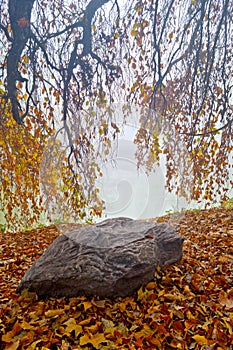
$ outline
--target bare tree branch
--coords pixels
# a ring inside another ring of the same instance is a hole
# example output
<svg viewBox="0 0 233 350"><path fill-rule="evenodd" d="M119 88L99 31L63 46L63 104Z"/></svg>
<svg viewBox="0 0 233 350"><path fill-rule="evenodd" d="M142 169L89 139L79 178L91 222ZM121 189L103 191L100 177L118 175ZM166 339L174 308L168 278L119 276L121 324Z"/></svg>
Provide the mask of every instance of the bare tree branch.
<svg viewBox="0 0 233 350"><path fill-rule="evenodd" d="M44 53L48 65L60 71L62 70L51 63L43 44L39 42L35 35L31 32L30 27L31 14L33 6L35 0L23 0L19 2L18 0L9 0L9 9L10 21L13 35L12 40L9 36L5 27L1 25L1 28L12 42L12 45L7 57L7 77L8 97L11 102L13 116L17 123L22 124L25 117L27 115L28 109L24 112L20 112L21 108L17 96L17 81L26 82L27 79L22 77L18 69L18 65L23 51L30 37L35 40ZM76 61L78 43L83 45L82 57L92 53L92 20L97 10L111 0L91 0L87 6L80 20L63 29L63 30L48 36L47 40L65 33L74 28L83 27L83 37L74 44L74 48L71 54L64 83L64 115L66 115L67 107L67 93L70 80L74 69L80 61L80 57Z"/></svg>
<svg viewBox="0 0 233 350"><path fill-rule="evenodd" d="M6 27L4 26L0 23L0 29L2 29L7 38L8 41L10 42L14 41L13 40L9 34L9 33Z"/></svg>
<svg viewBox="0 0 233 350"><path fill-rule="evenodd" d="M20 109L17 97L17 81L23 82L27 80L21 76L18 70L18 64L20 60L21 55L30 36L30 25L31 13L33 5L35 0L24 0L20 1L14 0L9 0L9 11L11 26L13 34L12 46L8 54L7 61L7 76L8 96L11 102L13 116L17 123L22 124L23 122L22 116L20 116L19 108Z"/></svg>

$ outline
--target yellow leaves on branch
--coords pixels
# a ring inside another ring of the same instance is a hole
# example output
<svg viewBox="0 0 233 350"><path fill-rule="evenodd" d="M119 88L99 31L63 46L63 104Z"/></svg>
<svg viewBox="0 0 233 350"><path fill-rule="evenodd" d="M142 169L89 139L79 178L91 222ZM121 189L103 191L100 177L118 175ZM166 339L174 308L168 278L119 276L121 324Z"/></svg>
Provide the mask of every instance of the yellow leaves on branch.
<svg viewBox="0 0 233 350"><path fill-rule="evenodd" d="M29 57L26 55L24 55L21 61L22 61L23 59L24 63L28 63L29 61Z"/></svg>
<svg viewBox="0 0 233 350"><path fill-rule="evenodd" d="M0 211L4 209L4 213L8 228L12 230L21 224L31 226L39 215L40 211L38 202L39 196L39 168L44 144L46 140L46 133L50 130L45 128L43 134L39 122L39 116L36 125L33 119L26 118L24 126L17 124L12 117L9 106L5 106L1 100L0 102L1 123L0 132L0 152L2 156L0 158L2 198ZM22 97L27 100L27 93ZM3 97L5 92L1 91Z"/></svg>

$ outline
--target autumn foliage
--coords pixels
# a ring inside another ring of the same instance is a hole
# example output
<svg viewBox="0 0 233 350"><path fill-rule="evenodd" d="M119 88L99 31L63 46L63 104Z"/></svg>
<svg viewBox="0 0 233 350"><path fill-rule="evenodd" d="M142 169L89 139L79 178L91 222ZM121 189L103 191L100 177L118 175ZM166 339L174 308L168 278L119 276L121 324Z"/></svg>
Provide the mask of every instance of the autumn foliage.
<svg viewBox="0 0 233 350"><path fill-rule="evenodd" d="M232 350L233 346L233 275L233 242L232 209L213 209L209 211L187 212L183 217L162 219L170 221L186 239L184 246L184 257L181 264L157 271L155 279L129 298L114 300L80 298L39 300L35 294L25 291L20 295L15 295L15 288L26 270L59 233L55 227L18 232L19 227L29 227L39 220L45 204L40 195L40 166L44 163L44 186L48 185L47 198L53 198L56 191L55 215L61 206L67 209L65 198L69 198L69 206L79 219L85 219L86 207L90 204L90 215L101 215L102 204L98 197L95 181L101 170L96 162L96 153L108 157L112 139L116 139L119 131L118 120L112 119L113 113L96 116L96 107L104 106L105 113L114 102L148 107L154 112L145 115L148 127L139 129L134 141L139 147L139 165L145 163L150 169L163 153L166 158L167 188L181 194L182 190L203 205L210 206L220 200L227 200L232 186L233 119L232 112L232 50L233 44L232 25L233 1L161 0L124 1L124 7L120 6L121 1L99 0L55 0L0 0L0 214L4 216L0 237L1 249L0 276L0 348L8 350L21 349L62 349L130 349ZM57 135L52 147L59 146L59 136L74 120L76 138L71 141L59 168L54 157L44 157L49 137ZM158 124L162 121L171 126L172 134L161 133ZM62 178L62 192L57 188L58 176ZM159 145L159 139L165 137L169 141ZM182 178L180 168L185 169L186 180ZM179 145L177 137L182 145L182 158Z"/></svg>
<svg viewBox="0 0 233 350"><path fill-rule="evenodd" d="M40 113L37 113L37 124L28 117L25 121L25 125L21 125L17 124L9 110L9 106L6 102L6 96L1 89L0 102L0 113L1 117L0 126L0 149L1 157L0 161L1 167L0 175L1 189L1 196L0 209L4 215L8 230L15 230L16 227L29 227L39 219L42 208L42 200L40 200L39 175L40 164L45 142L50 132L50 128L46 124L40 117Z"/></svg>
<svg viewBox="0 0 233 350"><path fill-rule="evenodd" d="M78 178L82 170L90 189L95 187L96 168L92 161L95 157L95 147L109 146L111 142L111 125L117 125L118 120L112 120L111 116L97 120L90 112L100 105L108 107L115 103L137 104L151 108L155 115L173 128L182 142L186 152L181 164L177 164L180 155L174 142L158 147L155 119L152 123L154 129L146 130L145 139L138 131L148 157L143 160L152 167L151 153L157 160L162 147L167 161L167 188L182 195L185 185L179 167L190 165L190 197L207 206L228 198L232 182L233 121L232 114L232 19L233 1L203 1L161 0L125 1L124 5L108 0L80 0L77 5L73 0L67 0L65 7L63 0L29 0L2 0L0 4L1 17L0 22L1 83L5 96L1 103L1 145L4 157L0 161L3 181L3 210L7 215L7 224L16 222L12 213L18 211L19 195L23 195L24 210L30 201L21 223L27 218L30 224L38 215L38 176L40 158L49 126L60 130L77 118L76 129L77 138L66 152L77 162L71 171L68 160L66 165L72 173L65 173L71 204L77 203L75 211L83 217L86 210L80 212L78 205L86 206L89 199L85 192L88 187ZM91 202L92 212L100 214L101 206L97 198L96 205ZM88 129L85 117L80 116L80 111L85 112L88 120ZM97 197L93 190L92 202ZM6 201L12 191L11 201ZM18 127L14 121L20 124L25 127ZM2 107L7 101L7 109ZM15 134L20 139L16 142Z"/></svg>
<svg viewBox="0 0 233 350"><path fill-rule="evenodd" d="M55 227L41 228L15 234L5 234L0 236L2 251L0 293L2 304L0 310L0 342L3 349L83 349L87 350L102 349L158 350L162 349L201 350L207 349L231 350L233 345L233 290L232 286L233 256L233 211L219 208L206 211L191 211L175 216L160 218L159 221L167 221L176 228L185 238L183 259L179 265L170 266L162 270L158 269L153 280L130 297L113 300L82 297L67 299L48 298L40 301L35 294L24 290L21 295L16 295L15 290L18 283L27 269L32 263L59 234Z"/></svg>

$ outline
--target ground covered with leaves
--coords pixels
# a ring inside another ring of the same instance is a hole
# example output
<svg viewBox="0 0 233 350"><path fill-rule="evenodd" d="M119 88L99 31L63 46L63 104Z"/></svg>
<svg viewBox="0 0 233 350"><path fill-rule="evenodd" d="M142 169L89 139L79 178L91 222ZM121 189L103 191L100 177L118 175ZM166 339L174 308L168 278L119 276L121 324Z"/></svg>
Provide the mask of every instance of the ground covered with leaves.
<svg viewBox="0 0 233 350"><path fill-rule="evenodd" d="M178 215L161 218L157 221L169 221L185 238L182 263L161 270L157 269L154 280L141 288L132 296L115 300L80 297L68 299L49 298L45 300L39 300L36 295L25 290L21 295L16 295L16 288L25 272L59 234L56 227L41 228L14 234L0 234L1 253L0 274L0 349L43 349L83 349L87 350L96 349L166 349L206 349L229 350L233 348L233 210L217 208L206 211L191 211Z"/></svg>

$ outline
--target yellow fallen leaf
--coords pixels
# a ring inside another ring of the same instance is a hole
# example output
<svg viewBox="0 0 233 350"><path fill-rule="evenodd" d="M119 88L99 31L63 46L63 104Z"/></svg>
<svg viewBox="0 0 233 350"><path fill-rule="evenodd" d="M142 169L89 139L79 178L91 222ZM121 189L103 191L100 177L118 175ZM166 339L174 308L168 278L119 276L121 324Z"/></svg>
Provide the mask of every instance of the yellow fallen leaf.
<svg viewBox="0 0 233 350"><path fill-rule="evenodd" d="M224 322L226 326L228 329L230 335L232 335L233 333L231 324L229 323L225 320L224 321Z"/></svg>
<svg viewBox="0 0 233 350"><path fill-rule="evenodd" d="M37 328L31 325L27 322L24 320L23 320L21 324L20 324L22 328L22 329L27 330L36 330Z"/></svg>
<svg viewBox="0 0 233 350"><path fill-rule="evenodd" d="M79 325L86 325L90 324L91 320L92 322L92 317L90 317L88 318L83 320L79 322Z"/></svg>
<svg viewBox="0 0 233 350"><path fill-rule="evenodd" d="M2 341L6 342L8 343L13 342L14 337L19 334L22 330L22 328L19 322L17 320L16 323L14 325L12 330L3 335L2 336Z"/></svg>
<svg viewBox="0 0 233 350"><path fill-rule="evenodd" d="M196 317L189 311L191 310L187 310L186 315L186 316L188 319L189 320L196 319Z"/></svg>
<svg viewBox="0 0 233 350"><path fill-rule="evenodd" d="M208 340L203 336L196 334L198 335L194 335L192 338L200 345L206 345L208 344Z"/></svg>
<svg viewBox="0 0 233 350"><path fill-rule="evenodd" d="M88 331L89 332L93 334L96 334L98 331L101 325L101 322L96 322L96 323L90 326L86 327L86 328Z"/></svg>
<svg viewBox="0 0 233 350"><path fill-rule="evenodd" d="M27 346L27 350L34 350L36 347L38 343L42 342L42 340L36 340L38 341L34 341L28 348Z"/></svg>
<svg viewBox="0 0 233 350"><path fill-rule="evenodd" d="M45 312L45 316L48 317L54 317L58 316L62 314L64 314L64 310L62 309L56 309L54 310L49 310Z"/></svg>
<svg viewBox="0 0 233 350"><path fill-rule="evenodd" d="M93 300L92 302L92 306L93 305L99 308L105 308L106 306L106 300Z"/></svg>
<svg viewBox="0 0 233 350"><path fill-rule="evenodd" d="M205 306L203 305L199 305L201 306L196 306L196 310L201 314L204 316L206 315L207 311Z"/></svg>
<svg viewBox="0 0 233 350"><path fill-rule="evenodd" d="M77 321L73 318L70 319L63 324L67 326L65 331L64 335L70 335L70 334L73 330L75 333L75 337L77 337L81 332L82 334L82 327L75 322Z"/></svg>
<svg viewBox="0 0 233 350"><path fill-rule="evenodd" d="M87 301L80 304L84 306L84 311L86 311L93 306L91 302Z"/></svg>
<svg viewBox="0 0 233 350"><path fill-rule="evenodd" d="M168 300L173 301L181 300L181 297L178 295L170 293L166 293L168 294L164 294L163 297Z"/></svg>
<svg viewBox="0 0 233 350"><path fill-rule="evenodd" d="M80 341L79 342L80 346L83 346L89 343L90 341L90 339L88 335L86 334L84 334L84 335L80 337Z"/></svg>
<svg viewBox="0 0 233 350"><path fill-rule="evenodd" d="M160 290L158 294L158 297L160 297L164 295L165 293L165 291L164 290Z"/></svg>
<svg viewBox="0 0 233 350"><path fill-rule="evenodd" d="M7 342L12 342L12 338L13 339L15 335L14 332L10 331L9 332L3 335L2 336L2 341Z"/></svg>
<svg viewBox="0 0 233 350"><path fill-rule="evenodd" d="M107 342L107 340L104 335L105 334L96 334L90 337L86 334L84 336L80 337L80 346L81 346L85 345L89 343L93 345L96 348L98 348L100 343L105 342Z"/></svg>
<svg viewBox="0 0 233 350"><path fill-rule="evenodd" d="M116 330L116 328L114 327L108 327L110 328L106 328L105 331L105 332L107 335L107 337L109 333L112 337L113 336Z"/></svg>

